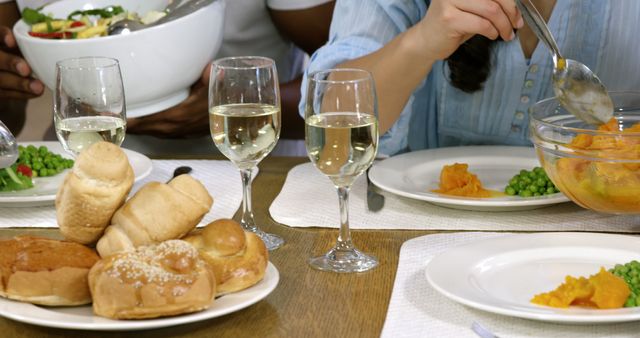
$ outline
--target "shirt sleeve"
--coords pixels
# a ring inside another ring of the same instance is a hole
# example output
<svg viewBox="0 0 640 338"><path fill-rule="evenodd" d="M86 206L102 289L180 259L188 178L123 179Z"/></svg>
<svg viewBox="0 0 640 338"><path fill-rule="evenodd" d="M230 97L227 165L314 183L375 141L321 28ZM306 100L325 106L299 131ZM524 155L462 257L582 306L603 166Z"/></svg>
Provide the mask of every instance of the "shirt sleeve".
<svg viewBox="0 0 640 338"><path fill-rule="evenodd" d="M333 68L343 62L369 54L379 49L395 37L415 24L423 17L426 10L426 2L418 0L413 1L393 0L338 0L335 7L330 32L329 42L313 54L308 67L305 73L301 88L302 97L299 106L299 112L304 118L304 104L306 100L307 75L320 70ZM391 155L403 150L407 147L407 143L412 102L414 101L412 95L395 124L380 138L379 151L380 155Z"/></svg>
<svg viewBox="0 0 640 338"><path fill-rule="evenodd" d="M314 7L331 2L332 0L267 0L267 6L272 9L279 10L298 10L310 8Z"/></svg>

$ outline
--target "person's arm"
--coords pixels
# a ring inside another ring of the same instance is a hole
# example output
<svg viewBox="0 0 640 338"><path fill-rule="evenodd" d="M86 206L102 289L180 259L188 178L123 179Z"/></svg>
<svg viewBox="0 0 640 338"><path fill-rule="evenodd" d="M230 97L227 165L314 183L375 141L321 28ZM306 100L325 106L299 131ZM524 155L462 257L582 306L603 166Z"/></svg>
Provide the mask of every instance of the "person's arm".
<svg viewBox="0 0 640 338"><path fill-rule="evenodd" d="M0 3L0 118L14 134L18 134L22 128L26 119L25 112L26 104L28 99L36 97L42 94L44 87L41 81L31 78L31 69L25 60L21 58L15 38L11 31L11 27L20 19L20 14L14 1Z"/></svg>
<svg viewBox="0 0 640 338"><path fill-rule="evenodd" d="M306 9L296 10L279 10L271 9L270 14L273 21L280 33L310 55L323 45L325 44L328 39L329 32L335 1L330 2ZM282 138L289 139L304 139L304 120L300 117L298 109L298 104L301 98L300 90L302 79L302 74L295 79L280 85L282 118Z"/></svg>
<svg viewBox="0 0 640 338"><path fill-rule="evenodd" d="M273 22L280 33L300 48L310 55L327 42L329 31L335 4L335 0L326 3L309 8L297 10L288 10L270 9L270 14Z"/></svg>
<svg viewBox="0 0 640 338"><path fill-rule="evenodd" d="M436 61L445 59L450 55L463 43L474 35L479 34L494 40L499 36L506 41L514 38L513 28L522 27L523 21L512 0L478 0L474 1L458 0L433 0L430 5L424 18L378 50L368 55L341 63L338 67L346 67L368 69L373 75L378 93L380 130L383 134L395 123L413 91L426 77Z"/></svg>

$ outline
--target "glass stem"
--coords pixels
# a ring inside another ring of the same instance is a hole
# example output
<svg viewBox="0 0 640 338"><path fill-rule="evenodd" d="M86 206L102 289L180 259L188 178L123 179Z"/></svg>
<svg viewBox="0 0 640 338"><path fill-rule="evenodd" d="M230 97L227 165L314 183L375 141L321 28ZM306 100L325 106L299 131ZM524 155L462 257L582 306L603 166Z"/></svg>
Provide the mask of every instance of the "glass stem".
<svg viewBox="0 0 640 338"><path fill-rule="evenodd" d="M242 217L240 222L242 226L245 230L253 232L257 232L257 228L255 224L252 209L251 200L252 202L251 191L251 185L252 169L240 169L240 173L242 181L243 190L242 209Z"/></svg>
<svg viewBox="0 0 640 338"><path fill-rule="evenodd" d="M342 251L349 251L354 249L351 238L349 226L349 209L348 205L349 201L349 194L350 186L343 186L337 187L338 197L339 197L340 217L340 230L336 245L335 246L336 249Z"/></svg>

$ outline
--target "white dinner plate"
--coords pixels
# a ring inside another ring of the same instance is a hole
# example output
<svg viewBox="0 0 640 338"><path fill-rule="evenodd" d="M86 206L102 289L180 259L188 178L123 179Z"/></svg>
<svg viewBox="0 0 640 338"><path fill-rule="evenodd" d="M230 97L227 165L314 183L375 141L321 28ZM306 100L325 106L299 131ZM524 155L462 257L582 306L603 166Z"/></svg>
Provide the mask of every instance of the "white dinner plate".
<svg viewBox="0 0 640 338"><path fill-rule="evenodd" d="M558 233L545 233L509 235L475 242L453 248L433 258L426 267L426 278L435 289L452 300L474 308L498 314L543 321L579 324L622 322L640 320L640 307L603 310L574 307L563 309L541 306L530 303L531 298L536 294L553 290L563 282L566 275L587 277L598 272L600 267L611 268L616 264L623 264L633 260L640 260L640 238L634 236L591 233Z"/></svg>
<svg viewBox="0 0 640 338"><path fill-rule="evenodd" d="M48 205L53 204L58 188L63 181L67 171L71 169L66 170L54 176L48 177L37 177L33 180L34 184L33 188L12 192L0 192L0 207L26 207ZM123 148L134 171L135 182L149 175L152 170L152 161L146 156L137 152ZM59 154L66 158L74 158L67 153L59 142L51 141L43 142L25 142L19 144L24 146L33 145L37 147L43 145L47 147L51 152Z"/></svg>
<svg viewBox="0 0 640 338"><path fill-rule="evenodd" d="M374 184L382 189L401 196L427 201L440 206L459 209L489 211L508 211L532 209L569 201L563 193L526 198L515 196L506 196L487 198L478 198L449 196L431 192L438 188L441 171L444 165L451 165L455 163L465 163L469 165L469 171L477 175L485 188L499 191L503 191L509 180L523 169L530 170L540 165L533 148L527 147L501 146L466 146L441 148L411 152L397 155L374 164L369 171L369 178Z"/></svg>
<svg viewBox="0 0 640 338"><path fill-rule="evenodd" d="M123 331L148 329L172 326L200 321L221 316L246 308L263 299L274 290L279 281L279 273L275 266L269 262L263 280L250 288L234 293L225 295L215 300L209 309L194 313L170 317L154 319L128 320L116 320L95 316L90 305L74 307L46 307L0 298L0 316L22 322L41 326L70 329L112 331Z"/></svg>

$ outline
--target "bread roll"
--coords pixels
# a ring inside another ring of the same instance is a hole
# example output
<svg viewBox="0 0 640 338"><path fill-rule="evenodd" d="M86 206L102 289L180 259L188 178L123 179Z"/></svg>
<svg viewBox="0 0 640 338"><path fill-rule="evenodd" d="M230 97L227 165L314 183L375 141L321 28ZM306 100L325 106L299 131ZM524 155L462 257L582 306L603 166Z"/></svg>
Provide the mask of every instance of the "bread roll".
<svg viewBox="0 0 640 338"><path fill-rule="evenodd" d="M189 175L185 174L172 179L168 184L157 182L150 182L144 186L119 209L115 213L112 219L111 224L106 230L102 238L98 241L97 248L101 257L105 257L111 254L132 249L139 246L157 243L170 239L180 238L196 227L205 214L210 210L213 200L205 188L200 182Z"/></svg>
<svg viewBox="0 0 640 338"><path fill-rule="evenodd" d="M156 245L139 247L134 251L119 253L100 260L89 272L89 283L93 301L93 309L95 314L105 317L119 319L140 319L174 315L198 311L208 308L212 303L215 296L215 279L211 268L201 259L197 250L186 242L178 240L169 240Z"/></svg>
<svg viewBox="0 0 640 338"><path fill-rule="evenodd" d="M198 234L186 237L184 240L194 245L200 252L203 258L212 266L216 279L218 295L234 292L250 287L260 281L264 276L268 261L268 251L264 243L256 234L244 231L236 221L228 219L220 219L209 224Z"/></svg>
<svg viewBox="0 0 640 338"><path fill-rule="evenodd" d="M41 305L58 306L71 306L91 303L91 298L87 280L87 276L90 269L99 259L98 255L92 250L78 243L26 236L22 236L7 240L0 240L0 296Z"/></svg>
<svg viewBox="0 0 640 338"><path fill-rule="evenodd" d="M65 178L57 193L55 202L58 224L62 233L66 239L84 244L94 243L102 234L105 228L110 222L112 216L125 200L134 182L134 175L126 154L116 145L106 142L97 142L80 153L71 171Z"/></svg>

